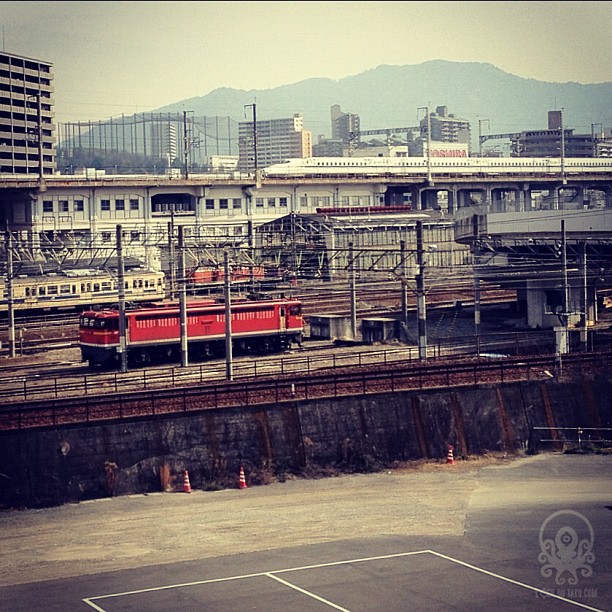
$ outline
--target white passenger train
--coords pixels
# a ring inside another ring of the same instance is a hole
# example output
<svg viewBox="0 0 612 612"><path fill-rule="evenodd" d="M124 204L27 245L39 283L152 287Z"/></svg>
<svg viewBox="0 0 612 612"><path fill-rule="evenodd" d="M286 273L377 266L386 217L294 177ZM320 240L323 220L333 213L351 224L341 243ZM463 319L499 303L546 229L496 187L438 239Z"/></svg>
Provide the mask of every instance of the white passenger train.
<svg viewBox="0 0 612 612"><path fill-rule="evenodd" d="M112 274L105 270L93 269L73 269L61 273L17 276L12 279L13 306L15 311L31 313L76 310L98 306L107 306L118 303L118 287L116 273ZM157 301L163 299L166 293L164 273L142 269L126 270L124 276L126 302ZM8 309L8 294L7 279L0 277L0 314L6 316Z"/></svg>
<svg viewBox="0 0 612 612"><path fill-rule="evenodd" d="M483 177L500 175L505 176L551 176L563 174L567 177L574 175L598 175L612 177L612 158L572 158L468 157L426 157L311 157L288 159L284 162L271 165L262 170L262 178L311 178L340 177L355 178L366 177L405 176L409 178L435 176L451 178L465 176Z"/></svg>

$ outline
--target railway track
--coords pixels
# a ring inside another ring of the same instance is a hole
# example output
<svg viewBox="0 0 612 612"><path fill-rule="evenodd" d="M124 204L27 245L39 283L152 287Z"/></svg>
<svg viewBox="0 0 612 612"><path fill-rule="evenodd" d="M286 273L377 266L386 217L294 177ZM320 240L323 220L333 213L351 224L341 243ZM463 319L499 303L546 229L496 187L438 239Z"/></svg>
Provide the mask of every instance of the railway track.
<svg viewBox="0 0 612 612"><path fill-rule="evenodd" d="M17 318L15 326L15 353L22 355L77 346L78 330L78 313L64 313L51 315ZM306 284L294 292L302 298L304 317L307 324L311 315L332 315L349 316L351 312L351 293L345 282L340 283L322 283ZM360 288L356 293L356 313L358 318L387 316L401 316L402 291L397 282L379 281ZM473 306L473 292L463 286L463 290L450 286L448 291L432 291L427 297L427 307L431 310L440 310L451 309L460 304L467 307ZM516 300L515 292L502 291L493 286L482 290L480 302L482 306L510 303ZM3 321L0 325L0 354L8 355L9 350L7 322ZM409 292L407 298L407 308L410 313L416 311L416 297Z"/></svg>
<svg viewBox="0 0 612 612"><path fill-rule="evenodd" d="M163 415L176 415L205 410L319 399L386 393L413 390L496 384L518 381L546 380L551 376L561 378L582 380L608 374L612 352L565 355L561 367L557 355L541 355L491 360L444 360L433 364L400 360L361 368L349 366L332 370L324 369L304 375L289 373L245 380L203 384L199 381L177 389L144 389L134 392L74 396L49 400L17 402L0 406L0 430L27 429L149 417Z"/></svg>

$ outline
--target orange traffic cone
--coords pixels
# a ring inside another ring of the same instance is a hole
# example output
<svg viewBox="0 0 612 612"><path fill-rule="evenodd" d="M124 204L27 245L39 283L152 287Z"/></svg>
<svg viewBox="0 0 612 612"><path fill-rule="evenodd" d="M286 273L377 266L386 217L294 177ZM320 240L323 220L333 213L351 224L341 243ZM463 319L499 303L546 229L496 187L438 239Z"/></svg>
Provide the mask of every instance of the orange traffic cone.
<svg viewBox="0 0 612 612"><path fill-rule="evenodd" d="M187 470L185 470L184 473L183 492L187 493L191 493L192 492L189 479L189 475Z"/></svg>
<svg viewBox="0 0 612 612"><path fill-rule="evenodd" d="M448 445L447 464L454 464L453 447L452 445Z"/></svg>
<svg viewBox="0 0 612 612"><path fill-rule="evenodd" d="M240 466L239 483L239 488L242 489L246 489L247 487L244 470L243 466Z"/></svg>

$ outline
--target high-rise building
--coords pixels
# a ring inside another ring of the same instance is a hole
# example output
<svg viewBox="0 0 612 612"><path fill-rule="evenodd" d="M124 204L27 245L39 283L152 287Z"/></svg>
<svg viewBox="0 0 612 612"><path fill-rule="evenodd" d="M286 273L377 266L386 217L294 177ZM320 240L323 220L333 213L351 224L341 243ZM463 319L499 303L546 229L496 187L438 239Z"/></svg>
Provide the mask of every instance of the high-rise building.
<svg viewBox="0 0 612 612"><path fill-rule="evenodd" d="M167 160L169 167L178 156L178 147L177 124L166 120L165 122L153 123L151 126L151 156L155 159L163 159Z"/></svg>
<svg viewBox="0 0 612 612"><path fill-rule="evenodd" d="M359 142L360 122L360 116L355 114L342 112L340 105L332 105L331 111L332 140L340 140L345 144L351 143L355 145Z"/></svg>
<svg viewBox="0 0 612 612"><path fill-rule="evenodd" d="M239 171L248 172L281 162L289 158L303 158L312 156L312 136L310 132L303 129L303 117L301 113L297 113L290 118L243 122L239 123Z"/></svg>
<svg viewBox="0 0 612 612"><path fill-rule="evenodd" d="M53 66L51 63L1 52L0 57L0 106L2 110L0 117L0 174L29 174L41 176L53 173L56 168L54 110Z"/></svg>
<svg viewBox="0 0 612 612"><path fill-rule="evenodd" d="M449 114L447 106L438 106L435 112L430 113L428 117L423 118L420 122L421 135L423 139L427 138L428 127L431 129L430 140L437 142L470 144L470 125L468 120L458 118L453 114Z"/></svg>

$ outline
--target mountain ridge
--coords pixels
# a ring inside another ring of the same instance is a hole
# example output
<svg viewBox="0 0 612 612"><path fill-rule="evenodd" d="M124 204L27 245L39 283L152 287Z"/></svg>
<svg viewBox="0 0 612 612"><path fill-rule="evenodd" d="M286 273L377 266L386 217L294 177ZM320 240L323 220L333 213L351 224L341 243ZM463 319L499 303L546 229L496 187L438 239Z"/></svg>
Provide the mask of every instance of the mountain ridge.
<svg viewBox="0 0 612 612"><path fill-rule="evenodd" d="M564 126L578 133L591 133L593 126L612 127L612 82L585 84L574 82L550 82L516 76L486 62L454 62L443 60L431 60L415 65L395 65L383 64L360 73L337 79L315 77L273 88L244 90L222 87L203 95L190 98L156 109L153 113L175 112L185 110L193 111L196 116L228 116L237 122L251 120L251 110L246 107L256 104L258 120L285 118L301 112L304 119L304 129L312 131L314 143L319 135L331 136L331 106L338 103L342 111L359 115L362 130L417 126L427 107L432 113L439 106L446 106L449 113L470 122L473 140L478 133L480 122L487 126L482 132L492 134L544 129L548 128L548 111L563 109Z"/></svg>

